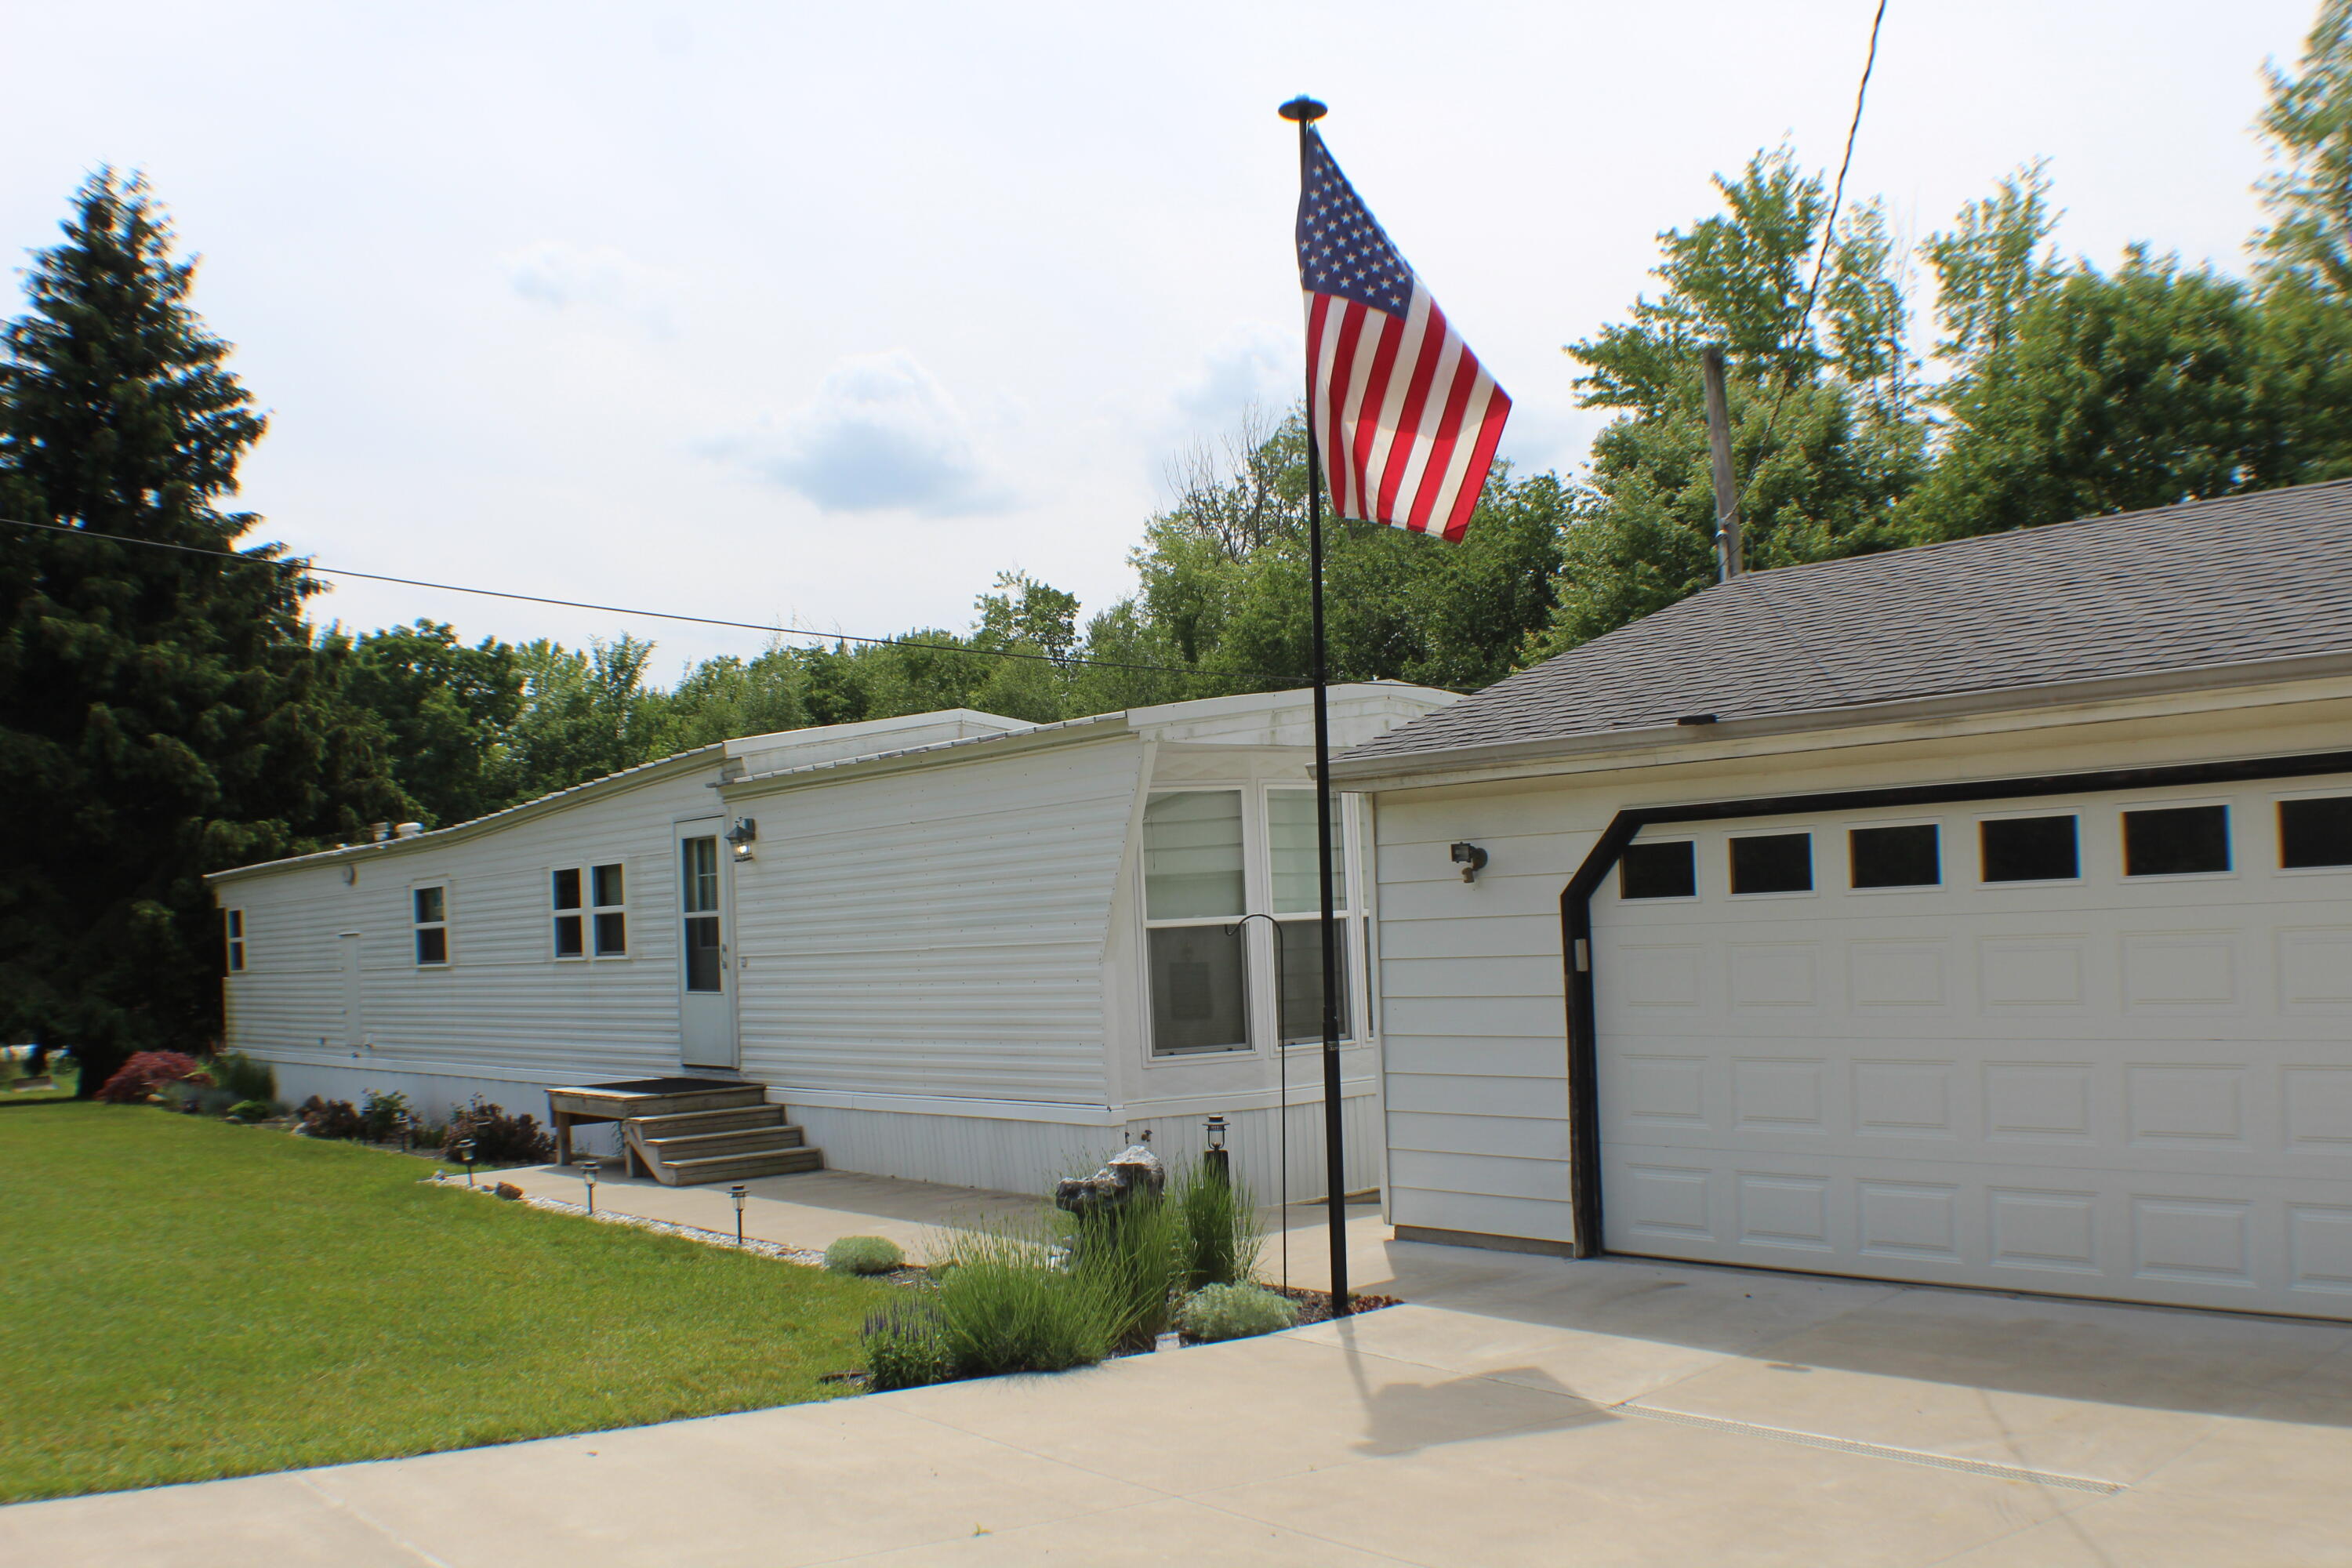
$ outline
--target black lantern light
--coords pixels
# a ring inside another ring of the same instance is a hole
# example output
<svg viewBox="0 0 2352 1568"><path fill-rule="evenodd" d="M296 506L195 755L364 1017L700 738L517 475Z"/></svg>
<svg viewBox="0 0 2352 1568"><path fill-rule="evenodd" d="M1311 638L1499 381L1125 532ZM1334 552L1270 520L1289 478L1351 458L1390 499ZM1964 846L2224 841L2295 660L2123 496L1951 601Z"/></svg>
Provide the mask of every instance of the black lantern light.
<svg viewBox="0 0 2352 1568"><path fill-rule="evenodd" d="M1220 1182L1230 1182L1229 1157L1226 1146L1228 1124L1223 1115L1211 1115L1205 1121L1206 1147L1203 1156L1204 1167Z"/></svg>
<svg viewBox="0 0 2352 1568"><path fill-rule="evenodd" d="M457 1160L466 1166L469 1188L475 1185L474 1167L476 1157L476 1142L469 1137L457 1140L452 1151Z"/></svg>
<svg viewBox="0 0 2352 1568"><path fill-rule="evenodd" d="M740 1247L744 1242L744 1211L748 1187L740 1183L730 1187L730 1193L735 1213L736 1238Z"/></svg>

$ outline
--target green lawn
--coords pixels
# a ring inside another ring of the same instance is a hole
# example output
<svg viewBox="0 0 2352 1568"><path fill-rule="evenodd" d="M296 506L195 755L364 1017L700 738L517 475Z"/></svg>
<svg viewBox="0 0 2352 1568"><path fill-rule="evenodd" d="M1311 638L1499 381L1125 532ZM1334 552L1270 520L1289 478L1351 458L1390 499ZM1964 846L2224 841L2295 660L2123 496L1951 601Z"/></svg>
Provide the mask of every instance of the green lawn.
<svg viewBox="0 0 2352 1568"><path fill-rule="evenodd" d="M825 1398L819 1374L858 1365L856 1330L893 1288L422 1184L433 1167L415 1158L142 1109L58 1103L0 1110L0 1503L489 1444Z"/></svg>

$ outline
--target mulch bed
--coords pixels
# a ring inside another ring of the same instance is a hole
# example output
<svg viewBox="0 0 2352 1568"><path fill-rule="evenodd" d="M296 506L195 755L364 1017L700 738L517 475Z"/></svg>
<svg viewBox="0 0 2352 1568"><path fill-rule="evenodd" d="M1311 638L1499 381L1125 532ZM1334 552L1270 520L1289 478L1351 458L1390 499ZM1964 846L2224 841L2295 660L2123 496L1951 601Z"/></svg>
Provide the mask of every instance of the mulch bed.
<svg viewBox="0 0 2352 1568"><path fill-rule="evenodd" d="M1331 1321L1332 1316L1330 1293L1323 1290L1270 1286L1266 1288L1293 1301L1298 1307L1298 1323L1302 1326ZM1351 1315L1401 1304L1399 1298L1375 1293L1350 1292Z"/></svg>

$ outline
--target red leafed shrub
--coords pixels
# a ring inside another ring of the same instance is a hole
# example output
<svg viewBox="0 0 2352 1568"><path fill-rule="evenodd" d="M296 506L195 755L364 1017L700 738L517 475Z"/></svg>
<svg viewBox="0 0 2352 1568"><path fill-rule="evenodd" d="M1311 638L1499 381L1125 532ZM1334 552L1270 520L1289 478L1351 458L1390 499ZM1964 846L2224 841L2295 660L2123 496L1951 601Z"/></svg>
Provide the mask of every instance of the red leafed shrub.
<svg viewBox="0 0 2352 1568"><path fill-rule="evenodd" d="M152 1051L134 1054L104 1084L95 1096L100 1101L116 1104L145 1103L164 1084L185 1081L210 1086L212 1079L195 1058L177 1051Z"/></svg>

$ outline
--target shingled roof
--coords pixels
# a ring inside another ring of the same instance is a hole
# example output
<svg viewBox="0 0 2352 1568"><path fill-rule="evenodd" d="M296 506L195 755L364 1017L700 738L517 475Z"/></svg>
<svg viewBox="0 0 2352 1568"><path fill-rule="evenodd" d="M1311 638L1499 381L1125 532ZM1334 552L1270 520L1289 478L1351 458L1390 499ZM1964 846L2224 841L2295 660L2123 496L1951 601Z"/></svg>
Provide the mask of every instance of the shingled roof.
<svg viewBox="0 0 2352 1568"><path fill-rule="evenodd" d="M1834 722L1842 710L1902 701L2139 677L2158 677L2324 655L2352 655L2352 479L2272 490L1741 575L1537 666L1349 751L1340 762L1360 774L1372 763L1521 742L1559 742L1671 726L1683 717L1710 713L1722 721L1819 714Z"/></svg>

